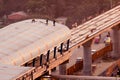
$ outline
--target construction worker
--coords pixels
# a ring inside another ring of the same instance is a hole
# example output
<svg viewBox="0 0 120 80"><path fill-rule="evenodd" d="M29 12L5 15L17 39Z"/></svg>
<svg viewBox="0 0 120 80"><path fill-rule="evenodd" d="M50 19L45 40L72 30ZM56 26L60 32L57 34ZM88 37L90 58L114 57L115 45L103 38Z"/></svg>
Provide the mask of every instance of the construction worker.
<svg viewBox="0 0 120 80"><path fill-rule="evenodd" d="M95 38L95 43L98 44L99 44L100 40L100 37L98 36L96 37Z"/></svg>
<svg viewBox="0 0 120 80"><path fill-rule="evenodd" d="M32 20L33 24L35 21L34 17Z"/></svg>
<svg viewBox="0 0 120 80"><path fill-rule="evenodd" d="M107 35L104 41L105 45L106 46L107 46L111 43L111 39L109 35Z"/></svg>
<svg viewBox="0 0 120 80"><path fill-rule="evenodd" d="M46 20L46 25L48 25L48 17Z"/></svg>
<svg viewBox="0 0 120 80"><path fill-rule="evenodd" d="M104 40L105 46L109 46L111 43L111 39L109 35L106 35L105 39ZM103 58L105 60L109 59L111 55L110 56L110 52L106 52L108 53L104 55Z"/></svg>
<svg viewBox="0 0 120 80"><path fill-rule="evenodd" d="M53 26L55 26L55 22L57 21L53 20Z"/></svg>

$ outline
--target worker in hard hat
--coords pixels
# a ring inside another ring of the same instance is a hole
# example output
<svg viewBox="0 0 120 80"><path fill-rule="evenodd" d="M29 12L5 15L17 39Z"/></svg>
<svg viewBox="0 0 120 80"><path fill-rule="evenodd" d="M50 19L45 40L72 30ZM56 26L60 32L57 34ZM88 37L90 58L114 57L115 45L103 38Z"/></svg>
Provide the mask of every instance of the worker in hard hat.
<svg viewBox="0 0 120 80"><path fill-rule="evenodd" d="M111 41L111 39L109 35L106 36L104 41L105 45L106 46L110 45Z"/></svg>

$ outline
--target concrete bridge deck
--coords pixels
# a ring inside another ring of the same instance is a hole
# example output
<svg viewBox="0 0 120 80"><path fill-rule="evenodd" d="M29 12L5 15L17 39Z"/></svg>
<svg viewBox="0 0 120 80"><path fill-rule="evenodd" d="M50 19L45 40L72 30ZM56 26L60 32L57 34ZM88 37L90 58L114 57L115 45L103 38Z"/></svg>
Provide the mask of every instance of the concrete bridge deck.
<svg viewBox="0 0 120 80"><path fill-rule="evenodd" d="M49 65L49 68L46 70L49 71L53 68L60 65L61 64L65 61L69 59L72 54L73 50L77 49L78 47L92 39L97 36L103 33L111 30L111 28L116 27L118 24L119 26L120 20L120 6L118 6L110 10L95 18L81 25L74 29L72 29L72 35L71 39L70 48L68 52L63 53L64 55L59 57L58 55L59 58L56 60L53 59ZM39 67L38 73L34 74L37 75L41 75L46 69ZM74 61L72 59L72 63L73 62L77 60L75 58ZM81 54L77 54L80 56L80 55L82 56ZM97 75L97 72L96 73Z"/></svg>
<svg viewBox="0 0 120 80"><path fill-rule="evenodd" d="M81 25L74 29L72 29L72 35L70 41L71 39L70 45L70 49L67 51L63 53L63 55L56 56L58 57L57 60L53 59L52 58L49 64L49 68L45 69L47 68L45 67L40 66L35 69L35 73L33 75L34 79L38 77L43 74L44 74L44 71L51 71L51 69L52 69L57 66L58 66L64 62L69 59L72 54L72 52L80 46L80 47L82 46L85 48L84 50L85 51L86 48L87 51L88 50L89 53L85 53L90 55L91 53L90 49L90 45L87 46L87 49L86 46L86 45L83 46L84 45L82 44L86 44L88 42L97 36L107 31L109 31L120 24L120 5L100 15L95 18L94 18L87 22ZM118 26L117 29L114 30L115 35L114 33L114 37L116 35L117 37L115 37L114 38L118 44L115 43L115 47L116 45L118 46L119 44L119 38L116 38L119 37L118 33L117 33L115 33L115 31L117 31L118 32L119 28ZM77 54L81 57L82 57L82 54ZM99 47L95 47L96 49L101 48L97 45ZM82 52L79 52L79 49L78 52L80 53ZM87 54L86 56L88 57ZM75 61L70 61L73 62ZM76 60L75 58L74 60ZM86 60L85 58L84 60ZM90 57L89 58L90 60ZM97 75L97 72L96 73Z"/></svg>

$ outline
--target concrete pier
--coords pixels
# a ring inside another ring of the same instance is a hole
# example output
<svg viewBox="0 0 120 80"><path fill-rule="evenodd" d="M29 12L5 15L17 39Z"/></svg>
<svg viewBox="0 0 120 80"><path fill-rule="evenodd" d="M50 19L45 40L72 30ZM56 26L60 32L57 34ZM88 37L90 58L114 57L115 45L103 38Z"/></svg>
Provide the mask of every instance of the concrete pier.
<svg viewBox="0 0 120 80"><path fill-rule="evenodd" d="M83 51L84 49L83 58L83 75L92 75L92 67L91 66L92 62L91 49L92 40L89 41L83 44Z"/></svg>
<svg viewBox="0 0 120 80"><path fill-rule="evenodd" d="M120 56L120 50L119 52L120 48L120 37L119 28L120 24L119 26L117 26L113 28L112 27L113 33L113 42L112 40L113 46L113 50L112 57L115 58L119 58Z"/></svg>

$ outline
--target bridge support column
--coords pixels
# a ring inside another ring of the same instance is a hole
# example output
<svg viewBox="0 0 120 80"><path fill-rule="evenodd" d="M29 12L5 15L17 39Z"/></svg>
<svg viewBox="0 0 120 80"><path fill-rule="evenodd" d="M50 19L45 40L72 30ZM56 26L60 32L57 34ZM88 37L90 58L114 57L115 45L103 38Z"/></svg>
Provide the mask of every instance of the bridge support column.
<svg viewBox="0 0 120 80"><path fill-rule="evenodd" d="M91 68L92 62L91 50L92 38L91 40L83 44L84 53L83 56L83 75L92 75L92 66Z"/></svg>
<svg viewBox="0 0 120 80"><path fill-rule="evenodd" d="M112 29L113 31L113 42L112 40L113 44L113 50L112 57L115 58L119 58L120 56L120 50L119 52L120 48L120 37L119 28L120 24L119 26L117 26Z"/></svg>

